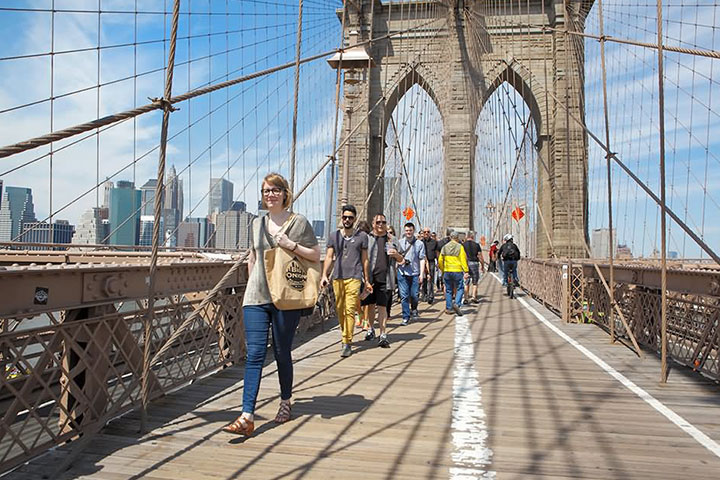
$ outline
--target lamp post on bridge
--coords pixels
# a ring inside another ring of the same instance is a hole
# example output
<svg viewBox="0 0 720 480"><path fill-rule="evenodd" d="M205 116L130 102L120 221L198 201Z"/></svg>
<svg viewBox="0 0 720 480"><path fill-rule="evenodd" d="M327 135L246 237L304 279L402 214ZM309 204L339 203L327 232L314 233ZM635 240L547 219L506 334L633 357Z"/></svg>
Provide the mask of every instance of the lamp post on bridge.
<svg viewBox="0 0 720 480"><path fill-rule="evenodd" d="M345 148L343 164L340 202L344 205L349 202L349 168L350 146L349 137L352 132L352 124L353 102L360 94L358 84L362 82L366 70L374 66L374 62L368 53L364 45L357 45L358 32L354 30L349 33L349 49L337 53L327 60L332 69L344 69L344 95L345 99L344 108L347 118L347 132L345 140Z"/></svg>
<svg viewBox="0 0 720 480"><path fill-rule="evenodd" d="M490 227L489 232L491 238L490 243L495 239L494 225L496 206L489 199L485 207L486 211L486 218L488 219L488 223Z"/></svg>

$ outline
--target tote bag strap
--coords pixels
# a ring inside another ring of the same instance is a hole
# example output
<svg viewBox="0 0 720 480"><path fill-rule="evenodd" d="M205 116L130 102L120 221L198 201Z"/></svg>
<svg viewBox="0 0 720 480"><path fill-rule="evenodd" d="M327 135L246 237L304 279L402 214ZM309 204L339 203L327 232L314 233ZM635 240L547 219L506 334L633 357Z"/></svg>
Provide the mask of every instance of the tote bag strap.
<svg viewBox="0 0 720 480"><path fill-rule="evenodd" d="M268 244L274 248L276 246L274 239L270 236L268 231L266 227L266 223L267 215L264 215L261 220L261 229L266 238ZM295 216L293 212L284 223L278 232L278 234L282 234L286 232L289 228Z"/></svg>

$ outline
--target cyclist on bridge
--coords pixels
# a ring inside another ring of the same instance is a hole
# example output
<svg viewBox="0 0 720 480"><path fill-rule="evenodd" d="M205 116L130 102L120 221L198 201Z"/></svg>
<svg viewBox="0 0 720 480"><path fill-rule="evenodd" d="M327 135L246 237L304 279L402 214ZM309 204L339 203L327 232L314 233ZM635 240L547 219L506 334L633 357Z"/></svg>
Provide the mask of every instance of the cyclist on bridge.
<svg viewBox="0 0 720 480"><path fill-rule="evenodd" d="M498 256L503 260L503 286L507 286L509 270L512 270L513 274L513 280L516 286L518 284L517 263L521 256L519 248L513 241L513 235L509 233L503 237L504 243L498 250Z"/></svg>

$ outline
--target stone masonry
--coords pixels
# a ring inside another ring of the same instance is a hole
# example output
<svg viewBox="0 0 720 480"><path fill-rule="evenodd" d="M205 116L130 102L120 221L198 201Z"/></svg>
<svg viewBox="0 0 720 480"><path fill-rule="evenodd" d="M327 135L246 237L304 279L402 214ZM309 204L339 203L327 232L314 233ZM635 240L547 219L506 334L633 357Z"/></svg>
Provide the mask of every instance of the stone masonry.
<svg viewBox="0 0 720 480"><path fill-rule="evenodd" d="M567 114L583 120L584 54L581 41L561 32L566 28L580 32L593 0L533 0L500 15L483 1L467 2L452 0L446 6L436 2L422 2L382 4L379 0L349 0L345 31L346 45L380 38L388 34L413 28L408 32L374 42L368 49L376 65L371 69L345 71L343 137L361 121L361 126L349 141L349 202L356 205L366 217L383 210L384 181L378 181L384 156L384 136L390 117L400 98L415 84L421 86L436 103L443 120L444 184L443 229L448 226L472 228L474 224L472 203L476 144L475 125L485 102L505 80L518 91L530 108L537 132L539 157L537 195L537 257L586 257L584 242L587 237L587 137L581 126ZM345 152L342 148L339 165L345 161Z"/></svg>

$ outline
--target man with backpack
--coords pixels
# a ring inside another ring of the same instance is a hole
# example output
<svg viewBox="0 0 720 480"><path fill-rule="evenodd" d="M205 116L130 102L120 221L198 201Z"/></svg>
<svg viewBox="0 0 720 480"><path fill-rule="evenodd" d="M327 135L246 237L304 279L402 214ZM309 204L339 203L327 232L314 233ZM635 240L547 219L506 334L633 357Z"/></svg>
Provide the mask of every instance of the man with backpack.
<svg viewBox="0 0 720 480"><path fill-rule="evenodd" d="M512 234L507 233L503 239L505 243L502 245L498 251L498 256L502 259L503 265L503 286L507 286L508 276L510 269L513 273L513 280L516 285L518 284L517 264L521 256L520 250L515 243L514 245Z"/></svg>

